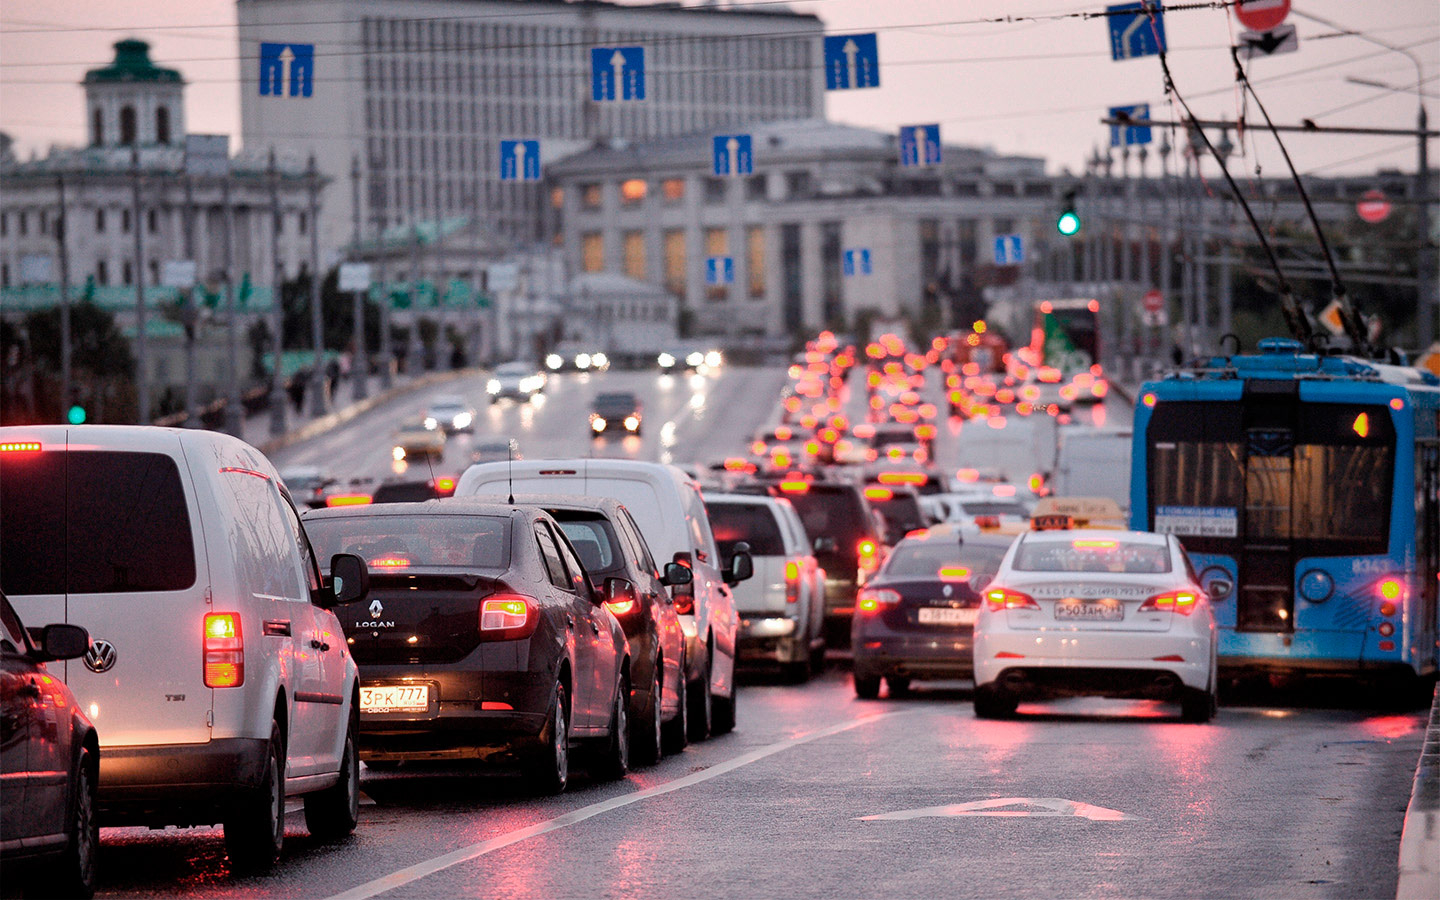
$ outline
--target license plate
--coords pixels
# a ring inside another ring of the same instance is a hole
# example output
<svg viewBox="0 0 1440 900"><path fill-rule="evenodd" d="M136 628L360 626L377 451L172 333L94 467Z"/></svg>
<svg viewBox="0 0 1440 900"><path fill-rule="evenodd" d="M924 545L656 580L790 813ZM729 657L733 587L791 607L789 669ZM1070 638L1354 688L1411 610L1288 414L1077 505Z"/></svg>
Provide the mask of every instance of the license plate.
<svg viewBox="0 0 1440 900"><path fill-rule="evenodd" d="M919 608L918 613L918 623L923 624L952 625L975 625L979 610L966 608L959 609L951 608Z"/></svg>
<svg viewBox="0 0 1440 900"><path fill-rule="evenodd" d="M403 685L393 686L361 687L360 691L361 711L380 713L397 712L425 712L428 708L428 685Z"/></svg>
<svg viewBox="0 0 1440 900"><path fill-rule="evenodd" d="M1060 620L1085 621L1115 621L1123 619L1124 612L1123 607L1118 603L1084 602L1062 602L1055 605L1055 619Z"/></svg>

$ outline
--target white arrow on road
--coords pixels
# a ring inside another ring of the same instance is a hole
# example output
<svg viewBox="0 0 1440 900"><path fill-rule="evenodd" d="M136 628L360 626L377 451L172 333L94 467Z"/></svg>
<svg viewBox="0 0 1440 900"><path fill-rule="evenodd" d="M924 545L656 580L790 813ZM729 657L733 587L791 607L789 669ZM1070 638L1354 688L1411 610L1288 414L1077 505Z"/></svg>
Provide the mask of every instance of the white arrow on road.
<svg viewBox="0 0 1440 900"><path fill-rule="evenodd" d="M1143 820L1141 817L1106 808L1060 798L1028 798L1008 797L908 810L862 817L857 817L857 821L904 821L918 818L937 817L986 816L995 817L1080 817L1095 821L1110 821Z"/></svg>
<svg viewBox="0 0 1440 900"><path fill-rule="evenodd" d="M738 138L732 136L727 140L726 145L729 161L729 167L728 172L731 174L740 174L739 161L739 149L740 143Z"/></svg>
<svg viewBox="0 0 1440 900"><path fill-rule="evenodd" d="M623 94L622 79L625 66L625 57L623 53L617 49L609 60L613 71L613 94L612 99L624 99Z"/></svg>
<svg viewBox="0 0 1440 900"><path fill-rule="evenodd" d="M841 49L847 58L848 79L847 86L853 88L858 87L857 74L857 56L859 49L853 39L848 39Z"/></svg>
<svg viewBox="0 0 1440 900"><path fill-rule="evenodd" d="M281 63L281 81L278 96L287 96L290 92L289 86L292 78L292 66L295 59L295 55L288 44L278 56Z"/></svg>

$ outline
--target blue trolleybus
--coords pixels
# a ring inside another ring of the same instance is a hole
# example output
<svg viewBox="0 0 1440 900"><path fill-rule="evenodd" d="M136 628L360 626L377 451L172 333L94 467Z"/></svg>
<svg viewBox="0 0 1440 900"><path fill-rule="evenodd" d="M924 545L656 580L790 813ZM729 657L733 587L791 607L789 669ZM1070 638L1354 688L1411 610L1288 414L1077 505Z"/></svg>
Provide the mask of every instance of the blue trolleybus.
<svg viewBox="0 0 1440 900"><path fill-rule="evenodd" d="M1296 340L1262 340L1258 353L1211 359L1203 368L1183 369L1142 387L1135 413L1131 500L1132 527L1180 536L1202 584L1215 602L1221 673L1236 677L1250 674L1429 675L1437 666L1437 567L1440 563L1440 381L1427 372L1342 356L1311 355Z"/></svg>

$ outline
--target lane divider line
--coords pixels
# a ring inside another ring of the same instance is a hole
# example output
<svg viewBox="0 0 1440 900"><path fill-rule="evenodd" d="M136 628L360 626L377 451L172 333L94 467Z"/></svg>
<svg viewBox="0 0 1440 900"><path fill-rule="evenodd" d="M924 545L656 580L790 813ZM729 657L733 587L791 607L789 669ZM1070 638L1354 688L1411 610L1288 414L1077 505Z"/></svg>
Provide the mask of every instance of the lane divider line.
<svg viewBox="0 0 1440 900"><path fill-rule="evenodd" d="M793 737L753 750L689 775L647 789L598 802L566 814L463 847L433 859L401 869L333 896L328 900L366 900L467 861L472 860L528 839L568 827L613 810L701 783L786 750L890 717L911 714L906 711L874 714Z"/></svg>

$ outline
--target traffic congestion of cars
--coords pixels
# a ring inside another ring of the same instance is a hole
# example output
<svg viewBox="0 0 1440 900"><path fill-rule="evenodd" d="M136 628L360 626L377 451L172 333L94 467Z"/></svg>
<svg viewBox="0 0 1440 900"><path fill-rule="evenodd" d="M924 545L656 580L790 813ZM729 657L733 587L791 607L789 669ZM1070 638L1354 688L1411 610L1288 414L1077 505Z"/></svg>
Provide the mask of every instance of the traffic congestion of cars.
<svg viewBox="0 0 1440 900"><path fill-rule="evenodd" d="M976 717L1010 718L1027 702L1067 696L1138 697L1175 703L1184 722L1208 722L1218 708L1214 614L1176 537L1127 531L1113 502L1044 498L1044 480L1017 484L979 466L942 471L933 451L939 427L997 428L997 418L1065 414L997 397L1007 386L963 375L962 336L942 336L918 351L890 333L862 347L825 332L796 356L770 421L749 441L750 456L723 459L696 476L665 462L591 457L522 459L510 437L482 434L463 473L435 474L449 436L485 428L467 396L438 397L393 442L397 476L376 484L309 466L278 471L254 448L217 433L100 425L0 429L5 677L34 685L70 718L65 740L45 745L67 788L23 805L46 853L6 840L5 860L59 859L65 885L78 895L93 890L99 825L220 825L235 870L271 867L283 853L286 798L301 797L310 834L328 841L356 826L361 771L465 760L517 778L535 795L564 792L576 766L605 781L736 727L742 665L801 682L824 670L827 652L849 663L856 698L901 697L922 681L973 679ZM601 391L582 430L640 435L642 404L632 392ZM530 401L546 384L533 363L502 367L486 389L490 400ZM6 745L5 819L23 809L9 772L34 769ZM949 394L952 417L924 398L926 383ZM79 658L59 681L44 663ZM49 624L34 637L17 623L20 617Z"/></svg>

